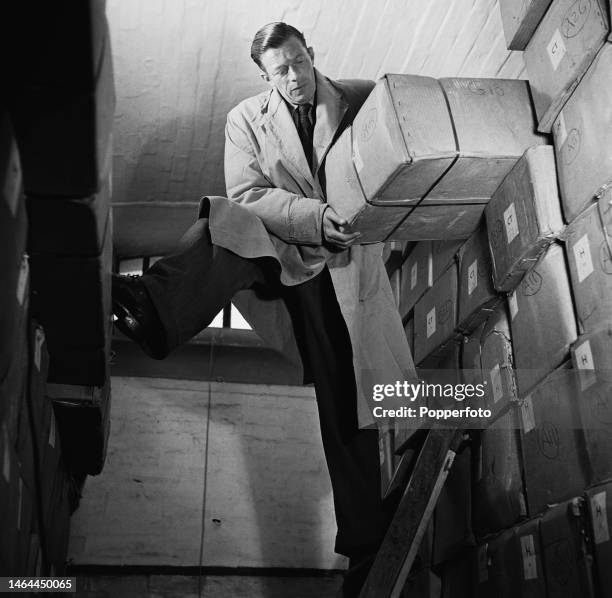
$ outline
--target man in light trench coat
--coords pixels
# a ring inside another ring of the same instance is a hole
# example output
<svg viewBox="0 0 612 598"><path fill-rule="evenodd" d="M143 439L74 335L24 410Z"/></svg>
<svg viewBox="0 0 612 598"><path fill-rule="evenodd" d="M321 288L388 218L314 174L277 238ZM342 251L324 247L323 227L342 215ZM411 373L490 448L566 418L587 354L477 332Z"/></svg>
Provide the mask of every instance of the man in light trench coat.
<svg viewBox="0 0 612 598"><path fill-rule="evenodd" d="M304 366L305 376L315 384L323 444L331 479L338 530L335 549L351 559L342 595L356 597L391 517L381 501L378 439L373 420L370 402L373 384L416 378L413 362L382 260L382 244L359 245L359 235L325 203L325 153L350 123L374 85L369 80L330 81L313 67L314 53L298 30L284 23L272 23L257 31L250 52L270 90L240 102L228 115L226 128L225 173L228 198L210 197L203 199L199 218L181 240L175 253L157 262L140 278L113 277L113 307L119 328L141 345L150 356L160 358L204 328L232 298L255 330L271 344Z"/></svg>

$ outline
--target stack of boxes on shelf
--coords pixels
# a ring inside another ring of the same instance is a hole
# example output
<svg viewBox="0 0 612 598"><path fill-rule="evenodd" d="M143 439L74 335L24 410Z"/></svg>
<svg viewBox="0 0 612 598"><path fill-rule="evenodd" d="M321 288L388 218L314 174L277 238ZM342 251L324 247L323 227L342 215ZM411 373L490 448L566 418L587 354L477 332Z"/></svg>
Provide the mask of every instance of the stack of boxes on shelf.
<svg viewBox="0 0 612 598"><path fill-rule="evenodd" d="M110 44L103 0L92 0L37 7L12 7L15 32L29 31L27 49L8 69L7 103L0 111L1 232L0 270L9 277L2 289L0 335L0 461L3 465L0 485L3 531L0 541L0 568L3 575L52 575L62 573L66 559L70 512L77 506L79 486L86 474L101 471L108 429L110 313L110 281L112 242L110 211L110 134L115 105Z"/></svg>
<svg viewBox="0 0 612 598"><path fill-rule="evenodd" d="M492 192L479 227L467 240L422 241L409 245L392 280L397 288L399 308L418 369L423 374L438 369L457 369L457 381L485 384L484 398L471 404L490 409L492 414L453 466L434 513L429 562L441 579L441 587L432 585L417 595L450 597L495 596L612 596L612 537L612 206L612 44L609 39L609 7L596 0L500 1L508 48L524 50L540 133L552 133L553 146L535 145L526 150ZM397 452L409 444L415 430L396 428L389 441ZM394 455L396 475L402 460Z"/></svg>
<svg viewBox="0 0 612 598"><path fill-rule="evenodd" d="M526 81L458 78L439 79L410 75L385 75L378 83L358 113L351 127L345 130L326 157L326 189L328 203L360 233L362 242L399 240L466 239L477 227L485 206L497 186L528 147L546 142L544 137L533 130L533 117L529 89Z"/></svg>

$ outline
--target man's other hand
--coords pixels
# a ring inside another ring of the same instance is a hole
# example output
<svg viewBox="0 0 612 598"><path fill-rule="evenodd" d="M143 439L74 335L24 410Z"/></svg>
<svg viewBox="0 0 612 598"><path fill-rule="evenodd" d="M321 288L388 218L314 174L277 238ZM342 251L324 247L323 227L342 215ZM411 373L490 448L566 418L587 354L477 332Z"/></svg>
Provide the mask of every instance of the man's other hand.
<svg viewBox="0 0 612 598"><path fill-rule="evenodd" d="M361 233L351 231L347 221L341 217L328 205L323 214L322 223L323 240L328 243L337 247L343 248L347 248L353 244L361 235Z"/></svg>

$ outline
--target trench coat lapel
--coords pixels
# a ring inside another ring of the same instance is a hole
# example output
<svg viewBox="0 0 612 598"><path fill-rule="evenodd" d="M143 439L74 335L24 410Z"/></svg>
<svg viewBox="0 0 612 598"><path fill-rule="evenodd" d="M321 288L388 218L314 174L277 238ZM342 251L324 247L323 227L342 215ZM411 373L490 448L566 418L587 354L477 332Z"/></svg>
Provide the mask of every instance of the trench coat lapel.
<svg viewBox="0 0 612 598"><path fill-rule="evenodd" d="M283 163L291 165L294 173L302 177L313 187L314 183L313 175L310 169L295 125L286 103L277 90L273 89L270 95L266 117L262 120L262 125L283 157Z"/></svg>
<svg viewBox="0 0 612 598"><path fill-rule="evenodd" d="M315 69L317 84L317 99L315 129L313 135L313 144L314 166L315 177L321 166L326 154L330 147L340 124L348 108L348 105L341 93L322 75Z"/></svg>
<svg viewBox="0 0 612 598"><path fill-rule="evenodd" d="M321 165L348 108L348 104L338 90L322 75L315 69L317 85L316 97L317 101L315 126L313 134L313 147L314 175L309 168L294 121L284 100L275 88L271 91L266 113L262 121L262 125L288 164L314 188L316 176Z"/></svg>

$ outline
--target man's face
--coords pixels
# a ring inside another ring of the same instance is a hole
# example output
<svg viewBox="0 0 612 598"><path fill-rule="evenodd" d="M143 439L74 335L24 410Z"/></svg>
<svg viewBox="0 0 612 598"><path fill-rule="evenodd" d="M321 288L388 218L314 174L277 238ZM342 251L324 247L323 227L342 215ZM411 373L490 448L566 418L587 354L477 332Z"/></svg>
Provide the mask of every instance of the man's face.
<svg viewBox="0 0 612 598"><path fill-rule="evenodd" d="M260 57L264 70L262 76L271 86L276 88L283 97L291 103L296 104L313 103L316 85L313 63L314 53L311 47L305 48L297 38L292 37L280 47L266 50Z"/></svg>

